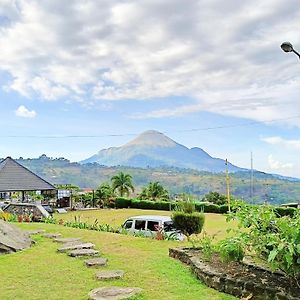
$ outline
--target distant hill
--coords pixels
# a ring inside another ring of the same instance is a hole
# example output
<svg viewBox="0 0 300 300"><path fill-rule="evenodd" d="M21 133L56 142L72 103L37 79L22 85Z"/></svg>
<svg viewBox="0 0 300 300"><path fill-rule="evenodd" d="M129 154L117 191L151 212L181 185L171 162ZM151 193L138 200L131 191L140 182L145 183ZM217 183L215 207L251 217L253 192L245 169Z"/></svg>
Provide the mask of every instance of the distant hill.
<svg viewBox="0 0 300 300"><path fill-rule="evenodd" d="M72 163L68 160L63 158L50 158L45 155L43 155L38 158L30 159L17 159L17 161L53 184L74 184L84 188L91 188L96 189L102 182L110 182L111 177L121 171L132 175L137 194L151 181L160 181L172 194L187 193L193 194L200 198L210 191L217 191L224 194L226 193L225 173L214 173L189 169L184 169L168 167L152 168L114 167L101 166L96 163L82 164L76 163ZM300 196L300 179L279 178L275 175L254 171L254 197L250 200L250 171L238 172L230 173L230 188L231 194L247 201L253 201L257 203L261 203L266 202L276 204L299 201Z"/></svg>
<svg viewBox="0 0 300 300"><path fill-rule="evenodd" d="M107 166L124 166L144 168L171 167L194 169L199 171L222 172L225 170L225 160L218 158L213 158L201 148L189 148L177 143L162 133L152 130L143 133L133 140L120 147L113 147L101 150L96 154L80 162L81 164L92 163L96 163ZM228 168L230 172L245 170L228 163Z"/></svg>

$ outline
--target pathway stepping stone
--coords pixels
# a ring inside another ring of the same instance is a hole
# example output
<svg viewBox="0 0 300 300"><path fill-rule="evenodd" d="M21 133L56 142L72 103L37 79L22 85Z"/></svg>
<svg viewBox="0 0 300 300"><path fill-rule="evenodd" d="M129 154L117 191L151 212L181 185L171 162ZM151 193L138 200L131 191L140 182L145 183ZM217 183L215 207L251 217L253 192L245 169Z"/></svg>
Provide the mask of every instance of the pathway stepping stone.
<svg viewBox="0 0 300 300"><path fill-rule="evenodd" d="M114 287L103 287L94 289L90 291L88 295L90 300L107 300L126 299L138 293L142 292L142 289L138 288L115 287Z"/></svg>
<svg viewBox="0 0 300 300"><path fill-rule="evenodd" d="M31 235L35 235L43 233L45 233L45 230L41 229L36 229L38 230L32 230L26 231L27 234L31 236Z"/></svg>
<svg viewBox="0 0 300 300"><path fill-rule="evenodd" d="M99 251L92 249L78 249L76 250L72 250L68 255L73 257L88 256L95 256L99 254Z"/></svg>
<svg viewBox="0 0 300 300"><path fill-rule="evenodd" d="M119 279L123 277L124 275L124 271L122 270L105 270L103 271L98 271L96 274L96 278L99 280L108 280Z"/></svg>
<svg viewBox="0 0 300 300"><path fill-rule="evenodd" d="M70 243L72 244L66 244L62 247L57 250L59 252L66 252L71 250L86 249L91 249L95 247L95 245L91 243L80 243L74 244Z"/></svg>
<svg viewBox="0 0 300 300"><path fill-rule="evenodd" d="M81 238L56 238L52 241L60 243L64 243L79 242L77 241L82 242Z"/></svg>
<svg viewBox="0 0 300 300"><path fill-rule="evenodd" d="M57 238L58 238L62 236L62 234L58 233L46 233L42 235L45 237L50 238L52 239Z"/></svg>
<svg viewBox="0 0 300 300"><path fill-rule="evenodd" d="M86 266L91 267L105 266L106 265L108 260L106 259L108 258L92 258L94 259L85 260L85 262Z"/></svg>

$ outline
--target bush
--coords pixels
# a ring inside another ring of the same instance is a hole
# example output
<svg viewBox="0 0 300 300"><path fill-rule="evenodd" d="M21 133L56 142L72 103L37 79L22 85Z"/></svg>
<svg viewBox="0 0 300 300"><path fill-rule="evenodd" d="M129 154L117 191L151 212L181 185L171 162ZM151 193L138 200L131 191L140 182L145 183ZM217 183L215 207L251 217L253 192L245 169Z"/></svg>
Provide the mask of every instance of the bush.
<svg viewBox="0 0 300 300"><path fill-rule="evenodd" d="M192 213L187 213L178 211L173 213L172 218L174 225L175 228L179 230L184 234L188 236L195 233L197 234L201 232L204 224L205 217L203 213L196 212Z"/></svg>
<svg viewBox="0 0 300 300"><path fill-rule="evenodd" d="M221 241L219 244L219 252L222 259L227 262L230 261L237 261L241 262L244 258L244 254L243 243L239 237L231 237Z"/></svg>
<svg viewBox="0 0 300 300"><path fill-rule="evenodd" d="M170 209L170 202L162 201L158 201L160 202L154 202L154 208L152 209L160 210L169 211Z"/></svg>
<svg viewBox="0 0 300 300"><path fill-rule="evenodd" d="M121 198L116 198L115 203L116 208L126 208L131 207L131 199L123 198L119 197Z"/></svg>
<svg viewBox="0 0 300 300"><path fill-rule="evenodd" d="M220 206L212 203L204 202L196 202L195 205L196 212L197 211L208 213L220 213Z"/></svg>
<svg viewBox="0 0 300 300"><path fill-rule="evenodd" d="M219 213L224 214L228 213L228 209L229 211L228 206L227 204L224 205L220 205L219 208Z"/></svg>
<svg viewBox="0 0 300 300"><path fill-rule="evenodd" d="M297 210L296 208L290 207L278 207L274 208L274 210L277 216L281 217L286 216L288 216L293 217L293 216Z"/></svg>

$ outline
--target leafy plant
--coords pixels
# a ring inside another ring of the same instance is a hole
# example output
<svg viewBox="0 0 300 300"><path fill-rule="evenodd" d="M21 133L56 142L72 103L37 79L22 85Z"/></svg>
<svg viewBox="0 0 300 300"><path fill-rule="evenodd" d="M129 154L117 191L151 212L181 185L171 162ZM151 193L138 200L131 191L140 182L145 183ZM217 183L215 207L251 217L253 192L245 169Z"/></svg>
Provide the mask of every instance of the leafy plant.
<svg viewBox="0 0 300 300"><path fill-rule="evenodd" d="M239 262L243 260L245 254L244 251L244 245L242 239L239 237L230 237L228 238L223 240L219 242L218 249L218 251L221 257L224 261L239 261Z"/></svg>
<svg viewBox="0 0 300 300"><path fill-rule="evenodd" d="M202 253L207 260L210 260L214 252L215 253L216 252L216 248L213 242L214 238L215 240L215 235L210 236L204 231L202 235L200 237L198 236L191 238L190 241L192 245L193 248L200 249Z"/></svg>

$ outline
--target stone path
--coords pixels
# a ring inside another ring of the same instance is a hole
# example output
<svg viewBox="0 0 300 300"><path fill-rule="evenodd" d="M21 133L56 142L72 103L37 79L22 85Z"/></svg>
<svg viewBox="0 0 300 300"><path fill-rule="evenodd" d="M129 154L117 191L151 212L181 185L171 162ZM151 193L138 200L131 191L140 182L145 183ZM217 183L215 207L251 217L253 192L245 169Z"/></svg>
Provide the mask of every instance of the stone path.
<svg viewBox="0 0 300 300"><path fill-rule="evenodd" d="M56 238L52 241L59 243L66 243L79 242L77 241L82 242L81 238Z"/></svg>
<svg viewBox="0 0 300 300"><path fill-rule="evenodd" d="M36 229L38 230L30 230L25 232L30 236L33 235L42 234L40 233L45 233L45 230L41 229Z"/></svg>
<svg viewBox="0 0 300 300"><path fill-rule="evenodd" d="M88 249L92 249L95 248L95 245L91 243L67 243L62 247L57 250L59 252L66 252L72 250Z"/></svg>
<svg viewBox="0 0 300 300"><path fill-rule="evenodd" d="M52 238L50 239L58 238L62 236L60 233L44 233L43 236L47 238Z"/></svg>
<svg viewBox="0 0 300 300"><path fill-rule="evenodd" d="M115 287L114 286L110 287L105 287L97 288L91 291L88 295L90 300L108 300L125 299L131 297L136 294L142 292L142 289L138 288L137 288Z"/></svg>
<svg viewBox="0 0 300 300"><path fill-rule="evenodd" d="M94 259L85 260L85 262L86 266L91 267L97 267L104 266L106 265L108 260L105 258L92 258Z"/></svg>
<svg viewBox="0 0 300 300"><path fill-rule="evenodd" d="M98 271L96 274L96 278L99 280L108 280L119 279L123 277L124 275L124 271L122 270L106 270L104 271Z"/></svg>
<svg viewBox="0 0 300 300"><path fill-rule="evenodd" d="M94 256L99 255L99 251L92 249L80 249L76 250L72 250L68 255L72 257L76 257L89 256Z"/></svg>
<svg viewBox="0 0 300 300"><path fill-rule="evenodd" d="M83 241L79 238L63 238L60 233L44 233L43 236L49 238L53 239L53 241L62 245L56 251L63 253L67 252L69 256L74 257L81 257L96 256L100 255L99 251L95 250L95 245L92 243ZM88 295L89 299L94 300L110 300L125 299L129 298L138 293L142 292L142 289L138 288L120 287L110 286L112 287L102 287L91 290ZM97 271L95 275L97 280L101 280L102 281L119 279L123 278L124 274L124 270L105 270L101 271ZM85 260L84 262L87 267L99 267L106 266L108 260L106 258L98 257ZM31 235L32 234L36 234L41 232L32 231Z"/></svg>

